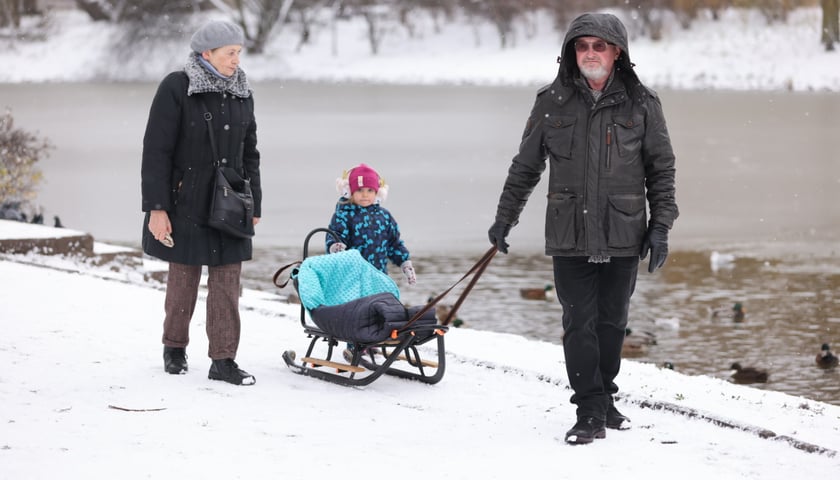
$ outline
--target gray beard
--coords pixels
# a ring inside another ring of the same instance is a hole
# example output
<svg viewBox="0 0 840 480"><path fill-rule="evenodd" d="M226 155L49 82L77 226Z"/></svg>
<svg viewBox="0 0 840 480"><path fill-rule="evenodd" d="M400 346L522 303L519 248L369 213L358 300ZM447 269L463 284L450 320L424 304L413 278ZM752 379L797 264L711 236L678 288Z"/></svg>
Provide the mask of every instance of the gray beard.
<svg viewBox="0 0 840 480"><path fill-rule="evenodd" d="M606 70L603 66L598 66L597 68L591 69L587 69L581 68L580 70L582 75L589 80L598 81L604 80L608 77L610 72Z"/></svg>

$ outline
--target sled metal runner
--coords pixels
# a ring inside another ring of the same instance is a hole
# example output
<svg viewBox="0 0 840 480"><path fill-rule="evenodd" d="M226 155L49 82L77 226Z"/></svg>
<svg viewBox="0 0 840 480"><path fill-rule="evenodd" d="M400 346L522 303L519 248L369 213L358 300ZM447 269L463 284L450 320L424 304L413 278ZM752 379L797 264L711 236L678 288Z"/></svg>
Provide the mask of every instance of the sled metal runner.
<svg viewBox="0 0 840 480"><path fill-rule="evenodd" d="M355 386L360 387L368 385L384 374L415 380L430 384L438 383L443 377L445 372L445 359L444 332L449 328L441 325L434 326L439 331L435 332L421 343L417 342L416 331L408 330L402 335L397 343L388 342L364 344L355 344L352 352L345 350L341 346L343 340L310 325L305 325L304 329L310 338L310 343L305 356L299 360L294 350L288 350L283 353L283 358L288 367L295 373L316 378L345 386ZM420 351L417 347L423 343L435 343L435 363L421 357ZM325 343L327 352L323 360L329 364L316 363L319 359L311 357L319 343ZM349 352L349 359L344 357L344 351ZM385 354L372 353L377 350ZM334 357L340 357L341 361L336 361Z"/></svg>
<svg viewBox="0 0 840 480"><path fill-rule="evenodd" d="M292 350L285 351L282 356L287 366L295 373L316 378L340 385L361 387L368 385L383 375L388 375L433 384L438 383L444 376L446 364L444 335L449 327L442 323L414 322L425 312L429 312L434 303L427 305L402 327L394 329L388 338L382 341L365 343L342 337L313 324L302 301L300 321L305 333L310 340L304 356L300 357ZM323 233L333 236L337 241L341 241L340 236L326 228L316 228L307 235L303 247L303 261L308 257L309 244L314 234ZM289 282L278 283L278 277L288 265L275 272L274 283L280 288ZM295 289L299 291L297 278L290 276ZM352 342L353 348L344 349L344 345Z"/></svg>

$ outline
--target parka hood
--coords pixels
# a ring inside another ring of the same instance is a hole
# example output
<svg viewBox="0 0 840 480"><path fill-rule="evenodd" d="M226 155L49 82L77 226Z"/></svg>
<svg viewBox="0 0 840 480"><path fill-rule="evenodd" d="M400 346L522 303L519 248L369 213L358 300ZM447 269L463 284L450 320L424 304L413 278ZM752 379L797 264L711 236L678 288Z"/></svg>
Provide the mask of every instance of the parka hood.
<svg viewBox="0 0 840 480"><path fill-rule="evenodd" d="M580 74L573 43L576 38L584 36L598 37L618 46L622 51L615 65L617 76L621 78L630 89L635 90L641 85L638 78L633 70L634 64L630 61L627 30L619 18L612 14L606 13L585 13L574 19L570 24L564 39L561 56L558 60L559 68L557 81L563 85L572 85L574 81Z"/></svg>
<svg viewBox="0 0 840 480"><path fill-rule="evenodd" d="M573 20L568 29L563 44L564 57L573 40L579 37L588 36L598 37L603 39L620 47L629 58L628 39L627 32L622 22L614 15L606 13L585 13Z"/></svg>

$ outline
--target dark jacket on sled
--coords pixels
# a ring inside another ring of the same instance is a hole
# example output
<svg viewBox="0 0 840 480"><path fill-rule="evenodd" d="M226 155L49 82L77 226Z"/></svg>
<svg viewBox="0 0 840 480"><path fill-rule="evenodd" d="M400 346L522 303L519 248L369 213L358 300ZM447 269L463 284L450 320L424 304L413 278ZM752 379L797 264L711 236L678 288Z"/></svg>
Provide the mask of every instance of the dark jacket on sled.
<svg viewBox="0 0 840 480"><path fill-rule="evenodd" d="M355 343L378 343L388 339L393 330L403 327L415 312L419 311L421 307L413 307L408 309L393 295L389 293L378 293L338 305L317 307L310 312L312 319L317 326L326 332L340 339ZM412 324L413 327L436 325L437 322L433 308ZM430 327L427 331L417 333L422 336L433 333Z"/></svg>

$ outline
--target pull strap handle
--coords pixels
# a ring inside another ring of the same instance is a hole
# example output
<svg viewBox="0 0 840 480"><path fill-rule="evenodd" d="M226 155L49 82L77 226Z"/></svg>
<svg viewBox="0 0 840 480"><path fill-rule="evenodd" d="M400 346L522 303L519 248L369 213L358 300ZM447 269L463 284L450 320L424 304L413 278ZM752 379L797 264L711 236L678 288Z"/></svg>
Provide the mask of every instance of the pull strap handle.
<svg viewBox="0 0 840 480"><path fill-rule="evenodd" d="M292 278L291 274L285 281L281 282L283 283L278 283L278 279L284 271L291 267L298 266L303 262L299 261L296 261L281 267L277 270L273 276L272 280L275 286L282 288L286 287Z"/></svg>

